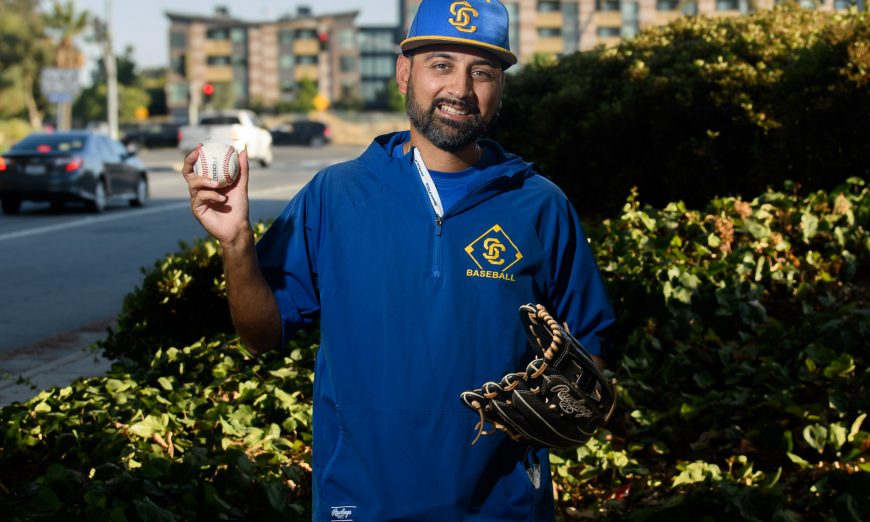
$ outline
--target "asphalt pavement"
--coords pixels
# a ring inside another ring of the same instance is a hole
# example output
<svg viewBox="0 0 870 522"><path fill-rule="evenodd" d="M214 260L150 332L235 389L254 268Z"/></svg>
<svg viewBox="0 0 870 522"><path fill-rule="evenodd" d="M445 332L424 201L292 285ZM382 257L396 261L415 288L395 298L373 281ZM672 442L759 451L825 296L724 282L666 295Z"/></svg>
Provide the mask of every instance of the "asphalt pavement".
<svg viewBox="0 0 870 522"><path fill-rule="evenodd" d="M25 402L44 390L56 387L64 387L83 377L93 377L105 375L112 363L98 353L93 344L105 337L108 324L98 323L73 332L53 337L34 345L0 354L0 408L16 402Z"/></svg>

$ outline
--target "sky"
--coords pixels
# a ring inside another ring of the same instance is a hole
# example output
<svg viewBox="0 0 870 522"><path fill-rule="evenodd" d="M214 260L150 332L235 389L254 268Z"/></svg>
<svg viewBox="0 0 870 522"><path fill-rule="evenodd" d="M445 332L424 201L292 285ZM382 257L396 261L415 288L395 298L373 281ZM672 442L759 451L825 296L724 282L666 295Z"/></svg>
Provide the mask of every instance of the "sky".
<svg viewBox="0 0 870 522"><path fill-rule="evenodd" d="M359 11L356 21L360 25L393 25L398 23L398 0L272 0L73 0L78 11L87 10L92 14L105 19L107 4L111 3L112 17L113 45L116 54L122 54L127 44L134 47L134 59L139 69L150 67L166 66L168 58L168 33L169 21L164 12L171 11L189 14L211 15L216 6L226 6L232 17L250 21L257 21L275 19L286 13L295 14L298 6L310 6L314 15L355 10ZM88 58L87 70L91 69L99 54L97 46L81 42L81 46Z"/></svg>

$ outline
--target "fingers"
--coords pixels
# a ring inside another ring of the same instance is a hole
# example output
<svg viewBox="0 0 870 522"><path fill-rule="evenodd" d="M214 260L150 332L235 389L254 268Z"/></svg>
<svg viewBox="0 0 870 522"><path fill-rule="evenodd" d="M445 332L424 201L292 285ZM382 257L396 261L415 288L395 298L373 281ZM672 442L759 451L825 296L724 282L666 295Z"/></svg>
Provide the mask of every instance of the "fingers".
<svg viewBox="0 0 870 522"><path fill-rule="evenodd" d="M198 160L201 147L201 144L198 144L195 149L185 156L183 163L181 172L184 177L189 181L196 177L193 168L193 166L196 162Z"/></svg>
<svg viewBox="0 0 870 522"><path fill-rule="evenodd" d="M240 169L239 175L237 181L236 179L236 184L242 187L247 188L248 185L249 165L248 157L246 148L239 152L238 154Z"/></svg>

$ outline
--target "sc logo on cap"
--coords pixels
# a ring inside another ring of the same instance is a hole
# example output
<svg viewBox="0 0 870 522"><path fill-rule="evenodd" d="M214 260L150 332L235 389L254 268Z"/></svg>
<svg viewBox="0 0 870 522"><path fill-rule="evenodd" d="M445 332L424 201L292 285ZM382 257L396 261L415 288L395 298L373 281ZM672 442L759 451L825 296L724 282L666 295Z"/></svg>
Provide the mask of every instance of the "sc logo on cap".
<svg viewBox="0 0 870 522"><path fill-rule="evenodd" d="M477 25L469 26L472 22L472 18L477 18L479 15L478 11L472 7L467 1L457 1L450 5L450 12L454 16L447 21L459 31L469 33L474 33L477 29Z"/></svg>

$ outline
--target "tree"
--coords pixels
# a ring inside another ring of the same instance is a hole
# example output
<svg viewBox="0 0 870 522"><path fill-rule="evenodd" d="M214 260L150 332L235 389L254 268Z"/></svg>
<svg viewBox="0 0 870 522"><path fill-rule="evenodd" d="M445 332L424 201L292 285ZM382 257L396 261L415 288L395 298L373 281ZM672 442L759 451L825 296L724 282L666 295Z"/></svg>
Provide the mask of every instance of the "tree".
<svg viewBox="0 0 870 522"><path fill-rule="evenodd" d="M386 82L386 105L388 110L392 112L404 112L405 108L405 97L399 90L397 82L392 79Z"/></svg>
<svg viewBox="0 0 870 522"><path fill-rule="evenodd" d="M132 47L128 46L121 55L116 56L119 91L119 117L121 121L134 121L137 107L150 107L150 97L137 70L133 55L134 51ZM91 86L84 89L74 104L73 111L77 119L84 121L105 121L107 117L107 109L105 101L107 96L107 74L104 62L101 58L93 72Z"/></svg>
<svg viewBox="0 0 870 522"><path fill-rule="evenodd" d="M39 10L39 0L1 0L0 4L3 14L0 18L0 62L0 97L3 101L0 105L0 114L7 115L19 114L25 107L31 126L41 128L43 115L36 94L37 82L40 71L50 61L51 46L45 35L45 22Z"/></svg>

